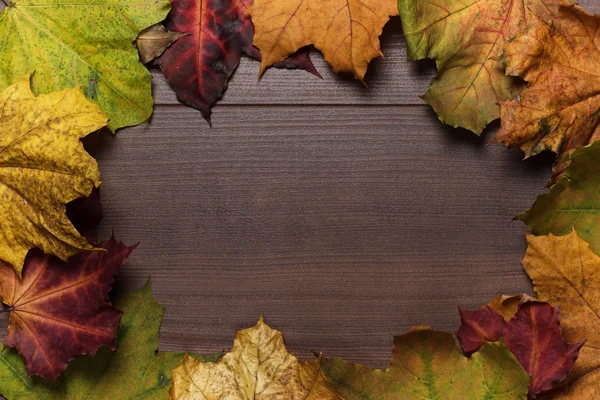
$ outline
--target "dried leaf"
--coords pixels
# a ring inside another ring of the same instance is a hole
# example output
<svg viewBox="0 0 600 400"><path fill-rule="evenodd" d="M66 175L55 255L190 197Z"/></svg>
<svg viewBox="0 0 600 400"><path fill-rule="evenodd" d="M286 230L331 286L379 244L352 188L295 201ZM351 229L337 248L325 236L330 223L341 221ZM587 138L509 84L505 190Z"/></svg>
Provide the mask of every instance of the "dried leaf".
<svg viewBox="0 0 600 400"><path fill-rule="evenodd" d="M526 397L529 378L518 362L502 343L487 343L470 358L463 357L451 333L433 331L426 327L418 327L401 336L394 338L394 349L391 363L388 369L384 370L369 369L361 365L348 363L339 359L323 359L322 370L339 395L346 400L396 400L429 399L462 400L493 399L522 399Z"/></svg>
<svg viewBox="0 0 600 400"><path fill-rule="evenodd" d="M560 237L552 235L540 236L527 235L528 249L523 264L533 282L535 291L540 299L556 306L560 307L563 331L566 339L571 342L587 340L580 352L580 356L568 379L573 382L569 388L565 389L565 398L582 399L600 398L600 387L597 383L593 386L588 386L587 382L594 381L590 376L598 377L600 373L600 315L600 258L591 250L589 245L573 230L570 234ZM594 396L576 397L576 393L594 393ZM570 389L573 397L566 396Z"/></svg>
<svg viewBox="0 0 600 400"><path fill-rule="evenodd" d="M0 137L0 259L10 263L20 275L26 254L30 248L38 247L48 254L53 254L64 260L80 251L93 249L69 221L65 215L66 203L83 196L88 196L94 187L100 185L100 176L96 162L84 149L79 139L106 125L107 118L97 106L87 100L79 88L69 89L46 95L34 96L29 87L29 75L0 92L0 123L3 128Z"/></svg>
<svg viewBox="0 0 600 400"><path fill-rule="evenodd" d="M526 372L532 377L529 389L530 395L536 395L542 392L550 390L555 384L563 380L574 365L583 342L571 344L567 343L563 337L559 317L559 310L547 303L536 301L519 302L517 313L507 321L498 313L487 305L476 311L461 311L461 326L457 335L465 352L469 354L477 350L486 342L494 342L503 337L507 347L517 359Z"/></svg>
<svg viewBox="0 0 600 400"><path fill-rule="evenodd" d="M0 13L0 89L15 82L23 75L35 69L32 86L35 93L49 93L82 84L88 98L97 103L110 119L108 126L112 131L125 126L136 125L147 120L152 113L153 103L151 88L151 75L140 62L134 41L141 30L164 19L170 9L169 0L121 0L117 2L89 0L81 0L68 2L51 0L12 0L10 5Z"/></svg>
<svg viewBox="0 0 600 400"><path fill-rule="evenodd" d="M143 30L138 36L136 40L136 45L138 49L140 60L145 64L157 58L170 46L177 40L187 34L185 33L168 31L160 22Z"/></svg>
<svg viewBox="0 0 600 400"><path fill-rule="evenodd" d="M598 254L600 253L600 175L598 171L600 167L600 143L595 143L577 150L568 159L573 161L566 171L570 178L563 177L552 187L549 192L541 195L537 198L531 209L515 217L526 223L531 233L538 235L552 234L561 236L570 234L574 227L583 239L588 242L593 250Z"/></svg>
<svg viewBox="0 0 600 400"><path fill-rule="evenodd" d="M222 98L227 88L229 80L238 65L242 54L246 54L251 57L260 58L260 54L252 44L254 29L249 17L245 14L247 6L251 4L252 0L226 0L214 1L192 0L172 0L173 12L169 15L167 28L172 31L190 34L176 42L157 60L165 77L177 95L178 100L184 104L199 110L205 119L210 123L211 107ZM303 68L319 76L306 53L301 53L279 65L288 68Z"/></svg>
<svg viewBox="0 0 600 400"><path fill-rule="evenodd" d="M112 288L115 276L135 247L128 247L113 238L98 245L106 251L88 251L71 257L68 263L54 257L45 255L37 249L30 251L23 270L23 280L19 279L13 269L0 261L0 300L9 307L10 313L8 330L5 342L6 347L15 347L24 358L28 375L36 375L55 380L66 367L67 363L78 355L94 355L102 345L115 350L115 339L122 313L111 306L108 295Z"/></svg>
<svg viewBox="0 0 600 400"><path fill-rule="evenodd" d="M135 292L121 296L115 302L114 306L124 311L118 337L119 341L117 351L110 351L105 348L100 349L95 357L82 357L73 361L62 376L55 382L34 378L29 378L20 357L11 349L0 349L0 393L9 399L32 400L42 399L53 400L79 400L134 399L157 400L167 398L171 381L172 367L183 359L184 353L156 353L158 346L158 334L164 310L153 298L150 282L145 287ZM201 361L214 361L219 356L202 357Z"/></svg>
<svg viewBox="0 0 600 400"><path fill-rule="evenodd" d="M173 386L170 393L173 400L209 399L223 399L238 400L253 399L257 400L292 399L300 398L310 400L338 399L324 377L319 368L320 359L310 362L301 362L294 356L289 354L283 342L282 334L266 325L261 317L257 325L251 328L239 331L236 335L232 349L216 363L201 363L188 356L173 369Z"/></svg>
<svg viewBox="0 0 600 400"><path fill-rule="evenodd" d="M272 64L282 61L301 48L312 44L323 53L325 59L332 67L334 72L346 72L351 73L362 82L371 59L383 56L380 50L379 37L390 16L398 15L396 0L333 0L329 1L315 0L255 0L249 10L256 32L254 43L260 50L262 57L260 75Z"/></svg>
<svg viewBox="0 0 600 400"><path fill-rule="evenodd" d="M556 13L559 5L569 4L569 0L466 0L462 1L448 0L399 0L399 9L410 58L417 59L431 58L435 60L439 72L424 97L437 113L441 121L455 127L462 127L480 134L488 123L500 117L498 102L511 98L519 92L521 86L515 78L506 76L504 66L499 59L507 42L529 23L535 14L547 20Z"/></svg>
<svg viewBox="0 0 600 400"><path fill-rule="evenodd" d="M559 155L553 171L555 175L563 173L565 165L559 161L574 149L588 144L600 138L600 94L600 48L600 17L591 15L578 6L562 7L559 15L550 22L543 16L533 19L529 27L507 46L504 56L508 74L524 78L529 84L519 96L501 104L502 125L495 140L501 142L510 147L520 147L528 157L549 149Z"/></svg>

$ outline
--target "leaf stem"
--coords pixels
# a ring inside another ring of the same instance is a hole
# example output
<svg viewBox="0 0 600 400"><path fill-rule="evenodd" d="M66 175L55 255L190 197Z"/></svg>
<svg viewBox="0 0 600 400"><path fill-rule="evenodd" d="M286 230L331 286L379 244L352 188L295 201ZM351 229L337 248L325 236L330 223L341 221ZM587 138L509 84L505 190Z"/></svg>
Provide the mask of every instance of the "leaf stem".
<svg viewBox="0 0 600 400"><path fill-rule="evenodd" d="M6 6L6 7L10 7L11 3L10 5L10 0L2 0L3 2Z"/></svg>

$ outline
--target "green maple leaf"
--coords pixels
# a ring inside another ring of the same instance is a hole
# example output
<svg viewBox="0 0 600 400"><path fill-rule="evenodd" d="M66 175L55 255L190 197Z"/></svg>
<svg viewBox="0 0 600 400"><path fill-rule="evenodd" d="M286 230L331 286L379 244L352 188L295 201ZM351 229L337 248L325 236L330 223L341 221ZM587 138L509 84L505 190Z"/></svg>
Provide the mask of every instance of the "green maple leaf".
<svg viewBox="0 0 600 400"><path fill-rule="evenodd" d="M0 393L8 399L89 399L166 399L171 385L173 367L183 359L184 353L156 353L158 346L158 333L164 310L153 298L149 281L141 290L124 295L113 306L124 311L119 331L117 351L113 352L103 347L94 357L83 357L72 361L64 374L55 382L37 378L29 378L19 355L12 349L0 347ZM204 362L215 361L219 356L195 357Z"/></svg>
<svg viewBox="0 0 600 400"><path fill-rule="evenodd" d="M523 221L534 235L545 235L551 233L558 236L563 236L571 233L574 227L584 240L588 242L595 253L600 254L600 176L597 172L600 167L600 142L597 141L590 145L578 149L564 160L571 163L566 169L566 175L559 179L549 192L539 196L530 210L522 213L516 219Z"/></svg>
<svg viewBox="0 0 600 400"><path fill-rule="evenodd" d="M326 377L340 396L346 400L418 400L429 399L468 400L486 399L521 400L527 397L529 377L509 350L501 343L487 343L470 358L466 358L461 352L452 334L445 332L433 331L426 327L416 327L406 334L395 338L392 360L388 369L382 370L370 369L362 365L348 363L339 359L326 359L322 361L322 369Z"/></svg>
<svg viewBox="0 0 600 400"><path fill-rule="evenodd" d="M151 75L140 62L134 41L141 30L164 19L171 8L168 0L15 0L0 13L0 89L11 85L24 75L35 70L32 83L33 91L38 94L53 92L83 84L86 95L100 106L110 119L108 127L114 131L119 128L142 123L151 116L153 104L151 89Z"/></svg>

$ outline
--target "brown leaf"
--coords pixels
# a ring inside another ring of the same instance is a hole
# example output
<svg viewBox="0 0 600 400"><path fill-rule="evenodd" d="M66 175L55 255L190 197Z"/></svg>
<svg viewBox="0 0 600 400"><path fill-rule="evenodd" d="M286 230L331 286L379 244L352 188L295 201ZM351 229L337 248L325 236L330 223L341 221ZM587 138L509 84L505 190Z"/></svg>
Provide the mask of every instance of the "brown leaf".
<svg viewBox="0 0 600 400"><path fill-rule="evenodd" d="M136 44L138 49L141 61L145 64L157 58L170 46L177 40L182 37L187 35L187 33L168 31L160 22L143 30L138 36L136 40Z"/></svg>
<svg viewBox="0 0 600 400"><path fill-rule="evenodd" d="M591 143L600 137L600 94L600 17L588 14L585 10L577 6L561 7L557 17L549 21L540 17L533 19L528 28L506 47L504 57L508 74L521 77L528 82L526 89L514 99L501 103L502 126L494 141L503 143L509 147L520 147L527 157L549 150L559 154L553 169L554 183L567 164L562 163L563 158L573 150Z"/></svg>

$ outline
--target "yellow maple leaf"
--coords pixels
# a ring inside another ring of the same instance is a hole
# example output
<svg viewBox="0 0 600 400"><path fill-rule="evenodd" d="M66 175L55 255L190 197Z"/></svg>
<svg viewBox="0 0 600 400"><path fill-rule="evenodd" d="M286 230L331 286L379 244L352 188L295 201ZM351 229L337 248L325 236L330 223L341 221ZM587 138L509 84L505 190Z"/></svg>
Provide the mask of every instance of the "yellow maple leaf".
<svg viewBox="0 0 600 400"><path fill-rule="evenodd" d="M569 235L561 236L548 235L542 236L527 235L528 247L526 255L522 262L533 282L535 291L541 300L561 308L561 324L565 339L570 342L587 340L572 371L567 378L570 384L557 394L551 394L548 398L575 399L600 398L600 331L598 327L600 323L600 257L593 252L588 244L573 230Z"/></svg>
<svg viewBox="0 0 600 400"><path fill-rule="evenodd" d="M79 139L106 125L108 119L97 106L86 99L80 88L67 89L56 93L35 96L30 89L30 75L26 75L15 84L0 91L0 199L0 259L10 263L19 275L29 248L37 247L64 260L80 251L94 249L77 231L66 216L66 203L80 197L89 195L94 186L100 186L100 175L96 161L85 150Z"/></svg>
<svg viewBox="0 0 600 400"><path fill-rule="evenodd" d="M282 61L302 47L312 44L323 53L325 59L332 67L334 72L349 72L362 82L371 59L381 56L379 37L390 16L398 15L397 0L255 0L249 10L255 29L254 45L260 49L262 57L260 75L272 64Z"/></svg>
<svg viewBox="0 0 600 400"><path fill-rule="evenodd" d="M320 359L310 362L301 362L294 356L289 354L284 344L282 334L266 325L261 317L256 326L237 332L232 349L217 362L202 363L186 355L183 361L173 369L173 385L170 392L172 400L211 399L219 399L242 400L246 399L265 400L278 400L302 398L308 400L332 400L339 399L320 370Z"/></svg>

